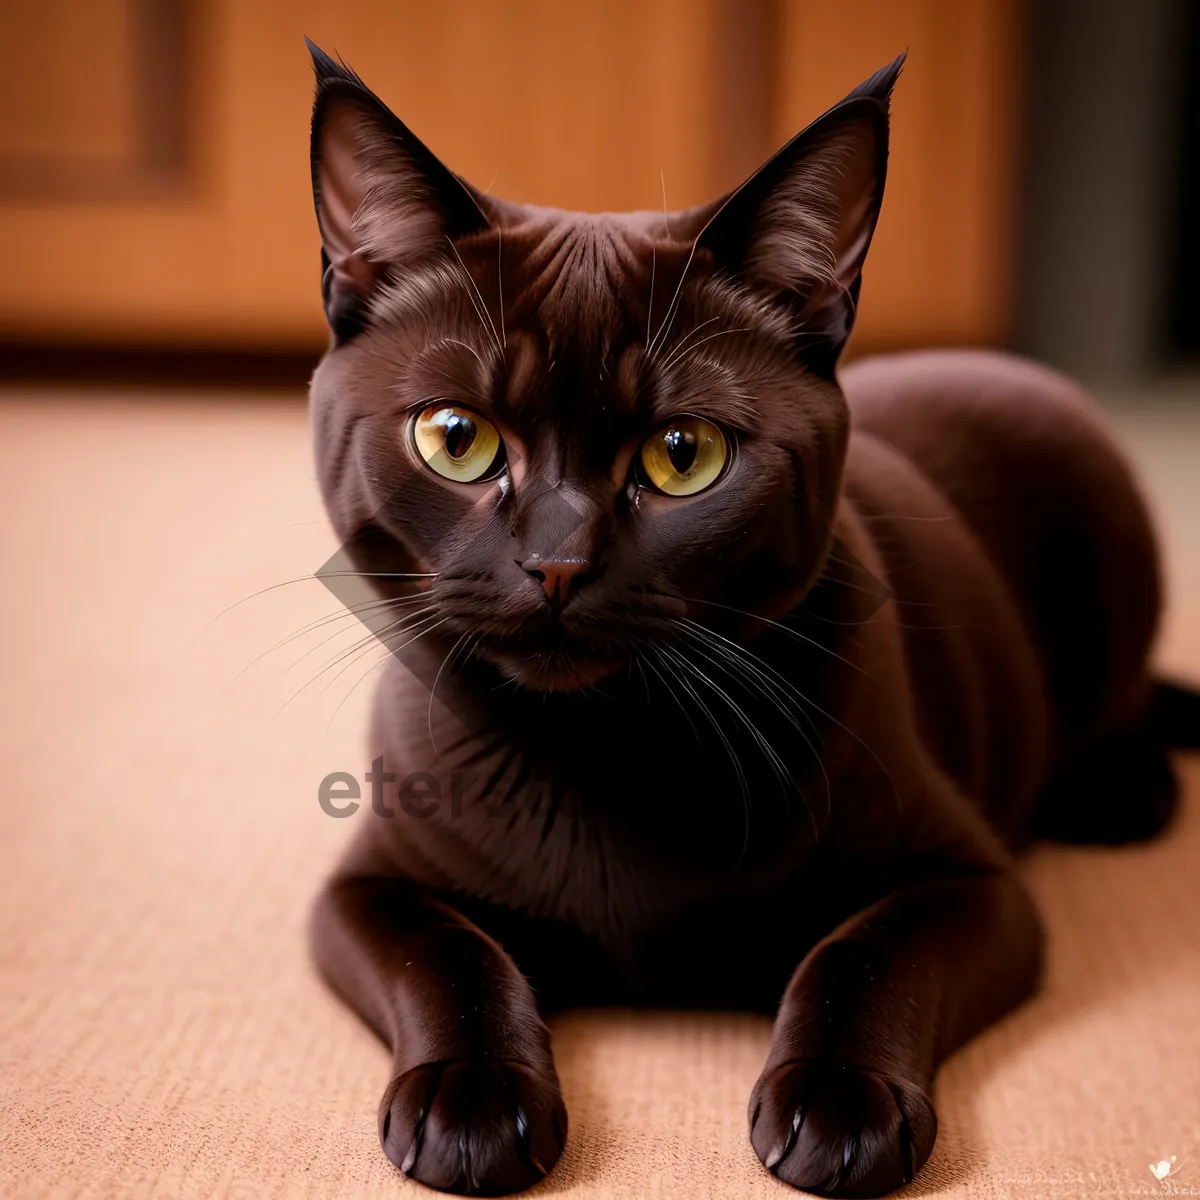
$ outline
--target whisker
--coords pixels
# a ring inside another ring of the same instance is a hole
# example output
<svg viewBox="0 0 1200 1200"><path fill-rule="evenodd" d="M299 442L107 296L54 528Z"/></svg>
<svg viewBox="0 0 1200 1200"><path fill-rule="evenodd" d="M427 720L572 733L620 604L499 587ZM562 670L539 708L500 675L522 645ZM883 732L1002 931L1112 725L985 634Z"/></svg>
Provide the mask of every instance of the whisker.
<svg viewBox="0 0 1200 1200"><path fill-rule="evenodd" d="M200 631L198 637L206 631L219 619L243 604L251 600L280 588L307 581L321 580L327 578L352 577L406 579L437 578L441 572L417 573L395 573L341 571L323 571L280 582L258 590L219 611Z"/></svg>
<svg viewBox="0 0 1200 1200"><path fill-rule="evenodd" d="M314 620L280 640L257 655L239 671L231 682L230 686L266 656L284 647L305 634L315 631L329 624L343 620L348 616L355 616L370 609L415 602L427 598L427 592L417 596L393 599L376 599L340 609L336 612Z"/></svg>
<svg viewBox="0 0 1200 1200"><path fill-rule="evenodd" d="M860 736L824 709L818 705L796 687L795 694L805 703L848 734L863 747L881 769L892 787L898 807L902 806L899 793L893 780L885 765L879 757ZM804 642L808 642L850 666L868 678L875 678L860 668L812 639L808 639L785 626L764 617L730 606L708 601L700 601L693 598L682 597L686 600L721 608L758 620L778 628L783 632Z"/></svg>
<svg viewBox="0 0 1200 1200"><path fill-rule="evenodd" d="M431 688L427 712L427 725L431 744L436 755L440 758L440 752L437 746L432 724L432 711L437 687L440 677L448 662L455 656L462 645L470 635L465 631L455 643L442 662L436 674Z"/></svg>
<svg viewBox="0 0 1200 1200"><path fill-rule="evenodd" d="M706 705L693 688L677 670L674 675L681 687L689 694L706 717L725 749L738 780L743 802L744 824L744 837L741 855L743 856L749 839L750 804L748 782L741 763L732 745ZM686 660L679 654L672 654L669 647L652 647L651 652L656 654L664 667L668 669L673 660L686 667Z"/></svg>
<svg viewBox="0 0 1200 1200"><path fill-rule="evenodd" d="M336 657L330 668L350 656L350 661L344 663L340 670L328 680L318 695L324 695L342 674L369 650L371 642L377 640L390 650L392 649L389 639L393 634L401 636L408 634L424 623L427 629L432 627L427 624L438 615L433 609L416 614L406 614L376 633L372 633L366 638L357 643L358 651L353 647L340 657ZM323 669L318 675L323 674L328 667Z"/></svg>
<svg viewBox="0 0 1200 1200"><path fill-rule="evenodd" d="M392 658L392 653L389 649L361 675L342 698L334 709L326 726L326 732L328 733L342 708L362 683L372 674Z"/></svg>
<svg viewBox="0 0 1200 1200"><path fill-rule="evenodd" d="M460 254L452 239L448 235L446 239L452 250L470 289L468 293L470 299L472 291L478 300L477 306L475 299L471 299L472 304L476 309L477 314L490 332L502 360L504 356L503 348L494 323L474 280L465 266Z"/></svg>
<svg viewBox="0 0 1200 1200"><path fill-rule="evenodd" d="M770 695L778 700L782 696L785 700L788 692L798 698L802 698L789 680L764 660L745 647L704 626L685 618L681 625L688 626L682 630L710 644L714 650L723 653L770 687ZM814 736L820 737L819 730L806 713L801 713L813 731ZM779 708L793 724L795 715L791 709ZM682 622L672 620L678 627ZM803 730L796 726L803 736Z"/></svg>
<svg viewBox="0 0 1200 1200"><path fill-rule="evenodd" d="M700 744L699 734L685 706L667 680L650 661L646 659L645 663L656 676L664 685L669 694L674 700L687 721L696 743ZM634 647L634 652L640 663L642 658ZM646 694L649 698L649 690Z"/></svg>
<svg viewBox="0 0 1200 1200"><path fill-rule="evenodd" d="M808 644L826 653L867 678L874 678L867 671L816 640L808 637L781 623L752 612L716 602L703 600L691 597L682 597L685 601L720 608L766 624L801 642Z"/></svg>
<svg viewBox="0 0 1200 1200"><path fill-rule="evenodd" d="M690 252L671 302L660 327L647 351L648 358L653 361L661 347L662 341L669 332L669 327L674 318L684 283L695 255L699 240L698 236L692 243Z"/></svg>
<svg viewBox="0 0 1200 1200"><path fill-rule="evenodd" d="M653 240L651 244L652 252L652 269L650 285L649 302L647 318L646 337L647 347L651 339L650 329L652 320L654 297L656 270L656 246Z"/></svg>
<svg viewBox="0 0 1200 1200"><path fill-rule="evenodd" d="M717 331L707 336L687 348L687 357L691 358L699 349L703 345L719 337L742 332L752 332L751 327L738 327ZM661 370L666 371L679 362L685 352L679 351L671 355L662 365Z"/></svg>
<svg viewBox="0 0 1200 1200"><path fill-rule="evenodd" d="M475 358L481 367L486 369L482 358L476 349L469 344L459 339L449 337L445 337L440 340L446 344L452 344L468 350ZM449 377L448 373L442 372Z"/></svg>
<svg viewBox="0 0 1200 1200"><path fill-rule="evenodd" d="M652 257L652 269L649 302L647 317L646 337L647 353L651 342L651 326L653 314L656 272L656 244L652 237L651 241ZM662 191L664 226L664 231L669 239L670 233L667 217L667 207L665 183L665 174L660 166L660 180Z"/></svg>
<svg viewBox="0 0 1200 1200"><path fill-rule="evenodd" d="M503 281L503 232L502 227L497 226L498 244L498 270L497 279L499 302L500 329L505 350L507 345L506 326L504 316Z"/></svg>
<svg viewBox="0 0 1200 1200"><path fill-rule="evenodd" d="M413 644L426 634L430 632L449 621L450 617L445 617L422 630L408 641L399 646L394 647L386 643L388 651L383 657L375 663L359 678L342 699L335 708L326 727L327 733L341 709L357 689L375 670L384 665L400 651ZM333 681L331 680L321 694L328 690ZM411 628L403 632L411 632ZM347 666L338 676L342 675Z"/></svg>
<svg viewBox="0 0 1200 1200"><path fill-rule="evenodd" d="M652 702L648 677L646 675L644 667L636 646L631 647L630 669L633 665L637 666L644 687L647 707L651 706Z"/></svg>
<svg viewBox="0 0 1200 1200"><path fill-rule="evenodd" d="M688 669L702 680L723 699L730 709L751 735L764 753L785 789L790 788L798 792L799 790L782 760L778 754L740 706L713 680L702 670L681 654L678 659ZM814 833L817 833L814 821Z"/></svg>
<svg viewBox="0 0 1200 1200"><path fill-rule="evenodd" d="M707 319L701 322L686 332L680 340L671 347L668 358L672 359L680 349L686 346L690 338L706 327L721 319L719 315Z"/></svg>
<svg viewBox="0 0 1200 1200"><path fill-rule="evenodd" d="M312 578L322 579L326 578L351 577L398 579L438 578L442 572L414 573L340 571L318 571Z"/></svg>
<svg viewBox="0 0 1200 1200"><path fill-rule="evenodd" d="M261 589L231 604L217 613L200 631L197 638L206 631L218 620L230 612L253 599L283 587L292 585L301 582L317 580L318 575L307 575L277 583Z"/></svg>
<svg viewBox="0 0 1200 1200"><path fill-rule="evenodd" d="M428 615L406 614L378 633L372 632L355 642L352 646L341 651L321 666L317 673L290 696L274 715L273 721L305 691L319 681L322 675L348 659L353 662L376 641L384 641L385 636L394 628L409 620L415 620L414 626L430 619ZM340 670L334 680L342 675Z"/></svg>
<svg viewBox="0 0 1200 1200"><path fill-rule="evenodd" d="M308 649L297 659L280 673L280 677L287 674L322 646L347 631L343 628L335 631ZM426 599L425 595L392 601L381 602L381 606L385 609L389 607L398 607L404 604L411 603ZM405 614L399 619L406 619L417 616L422 610ZM366 621L363 621L371 636L375 636L374 632ZM361 644L366 639L361 639L355 644ZM357 612L351 615L360 616Z"/></svg>
<svg viewBox="0 0 1200 1200"><path fill-rule="evenodd" d="M712 631L690 622L694 630L683 629L684 634L689 634L708 650L720 654L725 662L739 668L743 680L754 687L788 722L798 733L815 760L824 780L827 800L826 821L831 810L832 792L830 781L819 752L796 717L803 716L813 729L814 736L823 742L815 725L805 712L797 713L781 701L780 689L775 686L764 672L755 667L753 663L759 663L799 699L803 700L787 680L762 660ZM820 836L803 790L793 783L806 809L816 837ZM712 640L713 636L728 644L729 649ZM696 637L700 633L710 637ZM743 654L754 661L747 661Z"/></svg>

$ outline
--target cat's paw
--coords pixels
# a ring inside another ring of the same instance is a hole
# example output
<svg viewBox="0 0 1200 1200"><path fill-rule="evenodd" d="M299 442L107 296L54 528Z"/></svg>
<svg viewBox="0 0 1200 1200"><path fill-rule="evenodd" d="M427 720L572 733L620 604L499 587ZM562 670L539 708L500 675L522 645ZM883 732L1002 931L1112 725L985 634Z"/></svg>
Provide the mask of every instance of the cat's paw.
<svg viewBox="0 0 1200 1200"><path fill-rule="evenodd" d="M765 1166L780 1179L802 1190L829 1197L880 1197L908 1183L928 1158L936 1136L936 1117L930 1098L918 1087L859 1067L799 1058L766 1070L754 1088L749 1109L752 1145Z"/></svg>
<svg viewBox="0 0 1200 1200"><path fill-rule="evenodd" d="M556 1077L521 1061L480 1059L421 1064L392 1080L380 1104L379 1129L385 1155L406 1175L436 1189L466 1195L503 1195L529 1188L551 1170L562 1153L567 1131L566 1112Z"/></svg>

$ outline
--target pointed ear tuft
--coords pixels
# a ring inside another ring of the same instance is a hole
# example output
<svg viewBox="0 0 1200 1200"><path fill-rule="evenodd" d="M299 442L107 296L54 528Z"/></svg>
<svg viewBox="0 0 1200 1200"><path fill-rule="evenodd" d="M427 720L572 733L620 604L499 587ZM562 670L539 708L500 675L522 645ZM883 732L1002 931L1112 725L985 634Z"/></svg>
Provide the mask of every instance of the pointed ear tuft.
<svg viewBox="0 0 1200 1200"><path fill-rule="evenodd" d="M906 57L902 55L860 85L778 151L725 201L700 235L699 242L710 250L720 267L746 279L794 308L803 324L801 350L831 370L852 329L864 262L878 216L886 178L889 96Z"/></svg>
<svg viewBox="0 0 1200 1200"><path fill-rule="evenodd" d="M331 80L340 79L365 87L360 77L345 64L331 57L310 39L305 35L304 40L311 57L318 86Z"/></svg>
<svg viewBox="0 0 1200 1200"><path fill-rule="evenodd" d="M306 39L317 78L311 137L311 168L315 207L322 240L323 290L327 318L338 339L349 338L362 327L370 297L381 282L424 260L446 252L446 241L486 227L488 222L474 194L379 99L354 72Z"/></svg>
<svg viewBox="0 0 1200 1200"><path fill-rule="evenodd" d="M883 104L886 110L890 100L891 93L906 61L908 50L904 50L891 62L878 70L849 93L841 103L860 98L872 98Z"/></svg>

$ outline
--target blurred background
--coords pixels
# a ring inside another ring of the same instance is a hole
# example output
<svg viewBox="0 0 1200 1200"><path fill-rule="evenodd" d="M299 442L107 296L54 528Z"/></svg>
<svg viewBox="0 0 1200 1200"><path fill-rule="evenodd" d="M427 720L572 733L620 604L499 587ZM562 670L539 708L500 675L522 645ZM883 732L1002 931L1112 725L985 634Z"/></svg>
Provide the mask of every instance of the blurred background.
<svg viewBox="0 0 1200 1200"><path fill-rule="evenodd" d="M1017 347L1097 382L1126 384L1171 371L1200 349L1198 194L1200 101L1197 5L1181 0L749 0L513 0L509 3L297 0L3 0L0 20L7 61L0 80L0 370L8 378L175 376L181 381L302 383L325 341L306 153L311 74L301 34L344 57L456 171L513 199L592 209L648 207L689 205L734 186L766 154L902 48L910 55L894 101L894 136L887 199L867 274L854 353L918 345L974 343Z"/></svg>

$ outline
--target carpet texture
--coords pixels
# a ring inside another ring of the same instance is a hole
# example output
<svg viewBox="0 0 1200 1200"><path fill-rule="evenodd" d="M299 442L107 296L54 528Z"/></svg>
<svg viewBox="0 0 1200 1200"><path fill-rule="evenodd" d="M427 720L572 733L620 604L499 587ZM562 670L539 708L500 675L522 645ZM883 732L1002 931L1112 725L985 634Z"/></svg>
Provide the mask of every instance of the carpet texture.
<svg viewBox="0 0 1200 1200"><path fill-rule="evenodd" d="M374 1121L389 1062L383 1047L320 984L307 962L303 932L309 900L355 823L324 816L315 799L320 779L332 771L366 772L361 736L377 648L319 670L360 637L353 620L332 620L265 654L286 636L338 610L312 573L332 551L309 464L306 419L297 398L10 394L0 402L0 704L0 1196L194 1200L424 1196L382 1157ZM1180 759L1188 795L1172 835L1151 846L1122 850L1038 849L1024 867L1050 926L1049 974L1042 995L955 1056L936 1085L941 1131L933 1158L908 1195L984 1198L1200 1194L1200 759ZM746 1100L768 1046L769 1023L744 1016L578 1013L554 1024L555 1049L572 1125L564 1160L537 1192L585 1197L778 1197L790 1194L758 1165L746 1137ZM1164 520L1174 595L1159 655L1165 666L1200 679L1200 418L1182 409L1129 422L1128 435ZM1148 1165L1175 1155L1175 1175L1159 1184Z"/></svg>

